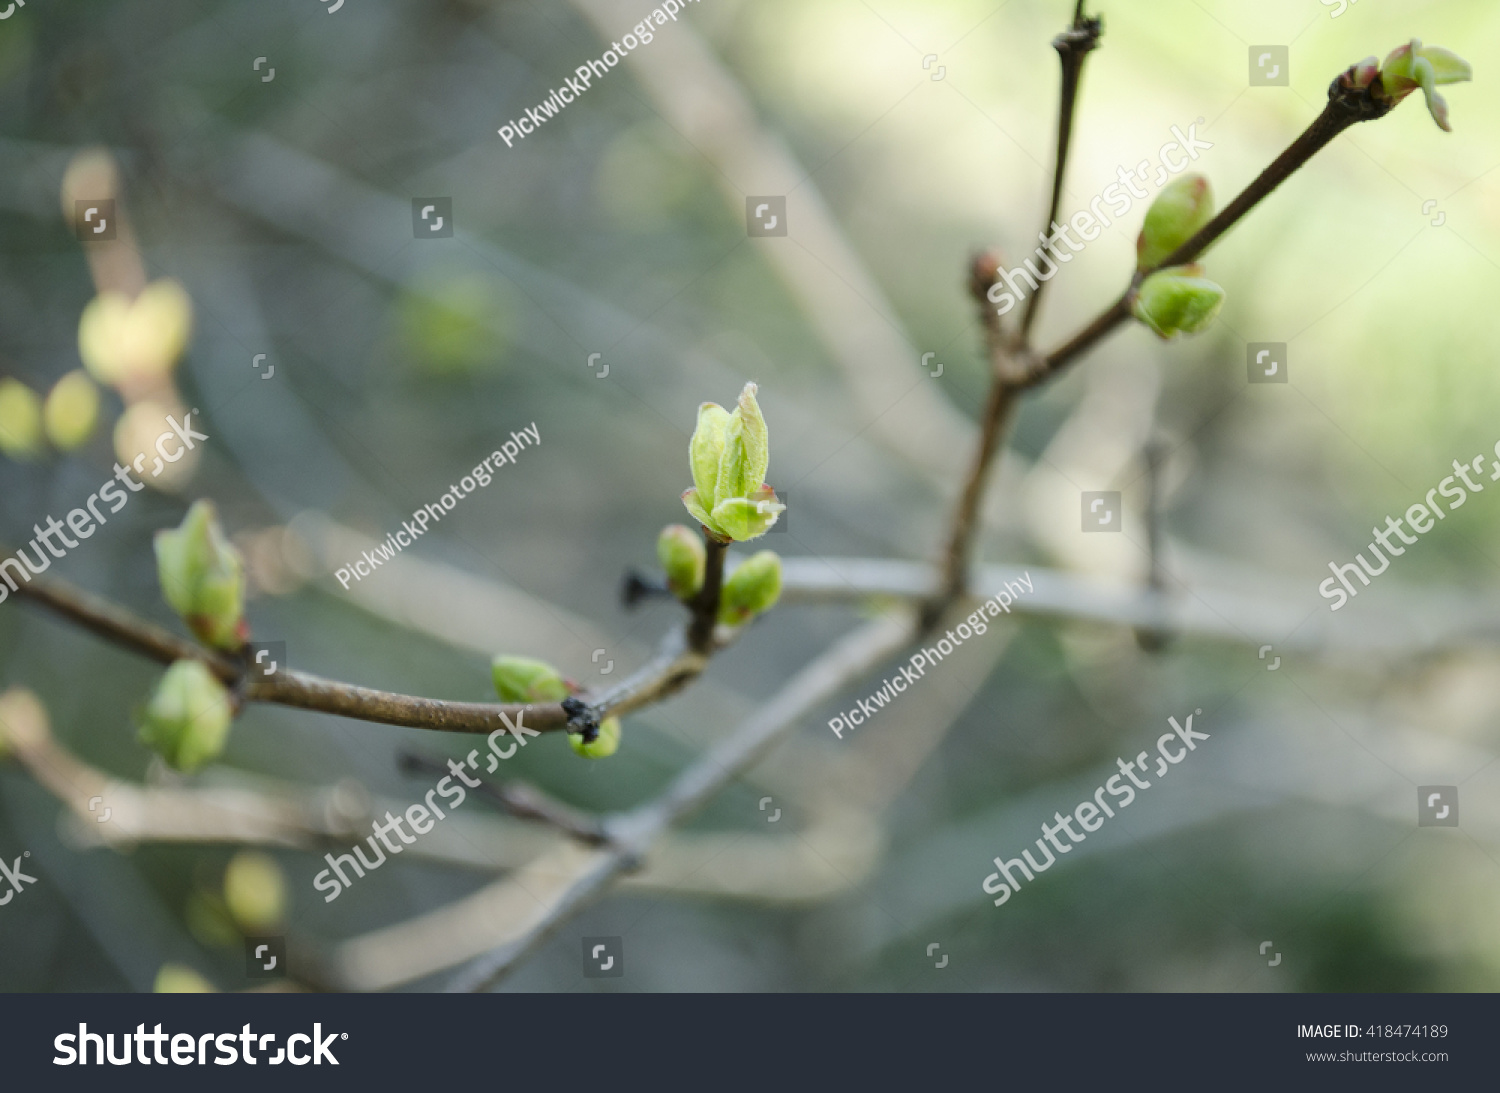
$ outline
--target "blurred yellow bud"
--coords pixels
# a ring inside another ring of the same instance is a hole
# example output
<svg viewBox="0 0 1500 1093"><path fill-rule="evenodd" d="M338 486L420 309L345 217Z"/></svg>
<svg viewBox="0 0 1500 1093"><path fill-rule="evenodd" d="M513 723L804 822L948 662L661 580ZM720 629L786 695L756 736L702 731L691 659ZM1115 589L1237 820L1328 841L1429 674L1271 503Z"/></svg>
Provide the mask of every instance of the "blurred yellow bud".
<svg viewBox="0 0 1500 1093"><path fill-rule="evenodd" d="M247 935L268 931L282 922L286 908L286 887L283 874L277 862L267 854L254 851L241 851L229 862L224 879L224 899L234 920Z"/></svg>
<svg viewBox="0 0 1500 1093"><path fill-rule="evenodd" d="M140 480L155 489L171 490L187 482L200 456L199 446L185 444L181 438L185 432L193 439L202 437L191 418L194 414L146 399L131 403L115 424L113 436L115 453L121 463L131 468ZM174 422L183 428L174 430Z"/></svg>
<svg viewBox="0 0 1500 1093"><path fill-rule="evenodd" d="M55 447L64 451L73 450L87 441L94 432L98 419L101 398L98 389L83 370L76 370L67 374L55 384L45 401L43 413L47 435Z"/></svg>
<svg viewBox="0 0 1500 1093"><path fill-rule="evenodd" d="M163 964L159 970L154 985L154 992L163 994L174 993L218 993L212 984L193 969L181 965L171 964Z"/></svg>
<svg viewBox="0 0 1500 1093"><path fill-rule="evenodd" d="M159 381L168 377L186 348L192 329L192 303L185 290L173 279L153 281L133 300L117 292L103 292L85 307L79 323L79 352L90 374L100 382L114 386L136 382Z"/></svg>
<svg viewBox="0 0 1500 1093"><path fill-rule="evenodd" d="M0 451L11 458L21 460L34 458L42 452L42 404L38 395L28 387L17 380L8 377L0 381Z"/></svg>

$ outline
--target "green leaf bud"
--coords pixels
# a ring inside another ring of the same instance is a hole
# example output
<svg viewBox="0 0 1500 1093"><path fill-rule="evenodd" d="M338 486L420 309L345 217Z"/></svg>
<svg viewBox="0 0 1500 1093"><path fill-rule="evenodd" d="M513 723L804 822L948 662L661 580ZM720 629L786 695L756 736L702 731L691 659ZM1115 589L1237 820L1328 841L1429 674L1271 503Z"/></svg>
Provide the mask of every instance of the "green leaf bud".
<svg viewBox="0 0 1500 1093"><path fill-rule="evenodd" d="M1225 298L1224 290L1217 284L1196 275L1198 266L1182 266L1162 270L1147 277L1142 283L1132 304L1132 314L1165 340L1184 333L1196 333L1206 328L1218 313Z"/></svg>
<svg viewBox="0 0 1500 1093"><path fill-rule="evenodd" d="M690 466L695 486L705 498L713 498L718 478L720 462L724 447L726 431L732 416L722 407L714 403L706 402L700 405L696 429L690 443Z"/></svg>
<svg viewBox="0 0 1500 1093"><path fill-rule="evenodd" d="M572 694L572 689L557 670L545 662L533 658L499 655L492 660L492 673L496 689L503 702L528 704L560 701Z"/></svg>
<svg viewBox="0 0 1500 1093"><path fill-rule="evenodd" d="M684 525L674 524L664 527L657 540L657 556L671 591L680 600L690 600L701 588L705 577L706 551L702 538Z"/></svg>
<svg viewBox="0 0 1500 1093"><path fill-rule="evenodd" d="M192 771L221 754L228 737L232 716L229 692L201 661L180 659L169 667L139 716L139 740L160 754L174 769Z"/></svg>
<svg viewBox="0 0 1500 1093"><path fill-rule="evenodd" d="M764 550L753 555L738 566L725 581L721 592L718 621L730 625L740 625L773 606L780 597L782 578L782 561L775 552Z"/></svg>
<svg viewBox="0 0 1500 1093"><path fill-rule="evenodd" d="M165 599L200 640L213 647L231 651L241 648L249 634L244 618L244 567L238 551L230 544L220 528L213 504L205 499L193 503L178 529L157 531L154 542L159 579Z"/></svg>
<svg viewBox="0 0 1500 1093"><path fill-rule="evenodd" d="M1186 242L1212 218L1214 210L1213 193L1207 178L1199 174L1190 174L1175 180L1162 190L1148 210L1137 242L1138 270L1153 269Z"/></svg>
<svg viewBox="0 0 1500 1093"><path fill-rule="evenodd" d="M783 509L764 480L769 463L768 431L756 398L757 385L748 382L740 394L735 412L729 414L715 404L705 403L700 409L698 426L690 445L690 461L695 487L682 495L683 502L695 519L720 541L744 541L765 533Z"/></svg>
<svg viewBox="0 0 1500 1093"><path fill-rule="evenodd" d="M1410 42L1393 50L1379 67L1380 89L1385 99L1397 104L1418 88L1422 88L1431 117L1445 131L1451 131L1446 102L1436 89L1438 85L1472 80L1472 68L1468 62L1451 51L1438 47L1424 47L1419 39L1412 38ZM1350 71L1359 79L1367 68L1368 62L1363 62Z"/></svg>
<svg viewBox="0 0 1500 1093"><path fill-rule="evenodd" d="M611 756L618 750L622 735L622 727L619 717L608 717L601 722L595 739L591 742L586 742L582 733L568 733L569 745L575 753L586 758L596 759Z"/></svg>

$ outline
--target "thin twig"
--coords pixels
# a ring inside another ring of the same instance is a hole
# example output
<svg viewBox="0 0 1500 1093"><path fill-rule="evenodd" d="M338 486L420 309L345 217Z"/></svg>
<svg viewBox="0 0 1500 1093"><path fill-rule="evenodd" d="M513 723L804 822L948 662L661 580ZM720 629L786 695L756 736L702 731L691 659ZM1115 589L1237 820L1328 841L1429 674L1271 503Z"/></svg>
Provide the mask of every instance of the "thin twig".
<svg viewBox="0 0 1500 1093"><path fill-rule="evenodd" d="M1058 214L1076 109L1077 94L1085 61L1089 52L1097 48L1102 31L1102 20L1085 18L1083 11L1083 0L1079 0L1075 12L1073 25L1052 41L1061 61L1061 88L1058 119L1058 136L1051 197L1048 214L1041 233L1044 238L1052 231ZM1042 282L1028 300L1020 322L1019 337L1023 343L1027 341L1046 282Z"/></svg>
<svg viewBox="0 0 1500 1093"><path fill-rule="evenodd" d="M518 818L548 823L588 846L601 846L609 840L600 819L557 800L534 786L518 781L495 784L481 778L477 794L497 805L509 814ZM414 753L401 753L398 761L403 771L409 773L424 773L442 777L450 771L446 764Z"/></svg>
<svg viewBox="0 0 1500 1093"><path fill-rule="evenodd" d="M867 671L908 642L915 634L914 616L899 611L850 633L793 677L773 699L746 720L736 731L684 770L660 798L608 823L612 846L598 850L578 863L570 882L562 887L521 936L476 960L455 977L448 989L455 992L486 991L541 945L574 914L607 891L622 874L640 863L658 837L669 827L685 818L753 765L812 709L841 689L851 679Z"/></svg>
<svg viewBox="0 0 1500 1093"><path fill-rule="evenodd" d="M278 704L372 722L437 731L473 733L509 732L511 724L538 732L570 731L590 734L604 717L622 715L676 693L701 673L711 653L687 649L681 632L669 634L657 656L644 668L597 698L588 694L559 703L535 704L461 702L406 695L328 679L283 667L269 677L251 669L241 658L209 650L138 617L118 605L57 579L37 579L19 584L17 594L39 604L102 637L165 665L187 658L201 661L243 700Z"/></svg>
<svg viewBox="0 0 1500 1093"><path fill-rule="evenodd" d="M976 529L976 513L982 500L989 464L999 448L1016 394L1045 382L1129 318L1134 296L1143 278L1158 269L1192 263L1256 205L1339 134L1356 122L1382 117L1393 105L1374 97L1369 89L1356 88L1342 75L1330 84L1328 104L1314 121L1245 190L1183 245L1152 269L1135 272L1125 292L1068 341L1044 357L1033 354L1023 340L1010 345L992 335L989 339L995 377L981 424L981 440L951 520L948 545L943 558L944 577L935 600L923 609L923 622L930 625L963 593ZM1012 372L1012 364L1018 361L1025 369L1019 376Z"/></svg>

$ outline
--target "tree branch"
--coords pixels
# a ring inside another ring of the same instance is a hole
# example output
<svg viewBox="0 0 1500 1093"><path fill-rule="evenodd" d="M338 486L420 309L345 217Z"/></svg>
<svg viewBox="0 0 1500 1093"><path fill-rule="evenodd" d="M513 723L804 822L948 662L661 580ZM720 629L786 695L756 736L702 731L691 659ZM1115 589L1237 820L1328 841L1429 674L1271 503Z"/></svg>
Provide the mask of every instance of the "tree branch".
<svg viewBox="0 0 1500 1093"><path fill-rule="evenodd" d="M1068 153L1075 114L1077 94L1087 54L1097 48L1102 31L1102 19L1086 19L1083 12L1083 0L1079 0L1075 12L1073 25L1055 38L1052 44L1061 59L1061 91L1059 100L1058 135L1052 191L1048 214L1042 229L1042 236L1049 234L1058 215ZM1042 282L1028 300L1019 329L1019 338L1023 343L1028 339L1046 283Z"/></svg>
<svg viewBox="0 0 1500 1093"><path fill-rule="evenodd" d="M1392 103L1376 98L1369 88L1359 90L1341 74L1329 87L1329 101L1317 118L1240 194L1185 243L1155 267L1134 273L1124 294L1064 344L1043 357L1033 353L1022 337L1009 344L996 334L995 324L985 322L995 376L981 423L981 437L952 517L947 548L943 558L943 576L936 597L922 609L923 626L931 626L963 592L972 553L977 511L983 495L990 465L999 449L1016 394L1043 383L1130 318L1132 302L1142 280L1155 270L1186 264L1200 256L1263 199L1343 131L1357 122L1377 118L1392 110ZM1060 119L1060 147L1057 179L1054 183L1054 216L1069 120ZM971 283L974 292L984 285L985 278L977 274ZM1071 113L1073 104L1065 89L1063 109ZM1040 288L1026 314L1029 319ZM1065 80L1069 54L1064 52ZM1081 2L1074 20L1082 15Z"/></svg>
<svg viewBox="0 0 1500 1093"><path fill-rule="evenodd" d="M667 635L659 652L645 667L595 699L586 694L557 703L534 705L460 702L407 695L364 687L285 668L268 677L257 673L243 659L201 647L104 599L57 579L34 579L17 587L17 593L110 641L166 665L182 659L199 659L242 700L272 703L378 723L437 731L483 734L508 730L505 719L538 732L566 731L592 734L604 717L623 715L674 694L702 673L712 650L703 653L688 648L683 631ZM718 552L718 573L722 577L723 549Z"/></svg>
<svg viewBox="0 0 1500 1093"><path fill-rule="evenodd" d="M809 711L839 691L845 684L905 645L915 634L915 618L908 612L898 612L855 630L795 675L771 701L749 717L736 731L690 765L658 799L606 824L612 844L572 863L571 880L560 887L522 933L513 940L474 961L454 978L448 990L457 992L486 991L535 950L578 911L606 892L618 877L641 862L657 838L750 768Z"/></svg>

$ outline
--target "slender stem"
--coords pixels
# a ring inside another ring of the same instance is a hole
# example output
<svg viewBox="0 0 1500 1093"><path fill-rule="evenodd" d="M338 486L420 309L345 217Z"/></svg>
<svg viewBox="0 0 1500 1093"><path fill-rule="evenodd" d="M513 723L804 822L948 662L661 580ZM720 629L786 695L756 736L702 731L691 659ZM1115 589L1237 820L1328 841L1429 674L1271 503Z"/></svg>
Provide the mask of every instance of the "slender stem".
<svg viewBox="0 0 1500 1093"><path fill-rule="evenodd" d="M1057 147L1049 211L1041 233L1044 238L1049 234L1058 214L1076 108L1077 94L1087 54L1097 48L1102 31L1102 21L1098 18L1086 19L1083 12L1083 1L1078 1L1072 26L1052 42L1061 59L1061 90L1059 102ZM1028 338L1038 310L1039 301L1048 282L1042 282L1028 300L1020 322L1019 336L1022 343Z"/></svg>
<svg viewBox="0 0 1500 1093"><path fill-rule="evenodd" d="M609 841L600 820L553 798L535 787L519 781L495 784L481 778L476 793L518 818L549 823L588 846L601 846ZM449 769L445 764L408 751L400 756L401 767L406 773L447 774Z"/></svg>
<svg viewBox="0 0 1500 1093"><path fill-rule="evenodd" d="M1006 432L1015 405L1018 388L998 375L992 382L981 425L981 431L950 526L949 538L941 564L941 579L937 596L922 608L920 626L925 630L933 626L952 603L964 592L972 557L978 512L994 462L994 456Z"/></svg>
<svg viewBox="0 0 1500 1093"><path fill-rule="evenodd" d="M1373 99L1368 93L1343 88L1338 79L1330 89L1330 100L1321 113L1255 180L1193 236L1151 270L1137 272L1126 292L1065 344L1038 360L1024 383L1029 387L1042 383L1129 318L1133 294L1143 278L1158 269L1187 264L1197 259L1255 206L1338 135L1357 122L1381 116L1391 108Z"/></svg>
<svg viewBox="0 0 1500 1093"><path fill-rule="evenodd" d="M985 323L996 374L983 417L979 444L950 524L951 529L938 594L922 611L923 626L930 626L963 591L989 465L999 448L1017 393L1043 383L1106 336L1130 317L1132 300L1141 280L1157 269L1189 263L1201 255L1246 214L1345 129L1360 121L1381 117L1392 105L1378 99L1368 90L1354 89L1342 75L1329 88L1329 102L1317 118L1237 197L1197 233L1153 269L1135 273L1125 293L1064 344L1044 357L1033 355L1022 339L1009 346L994 334L993 324ZM1018 377L1010 371L1016 360L1026 369Z"/></svg>
<svg viewBox="0 0 1500 1093"><path fill-rule="evenodd" d="M716 624L721 594L728 544L705 532L707 558L703 586L689 604L692 614L692 619L688 632L688 647L698 654L706 654L712 650L714 629Z"/></svg>
<svg viewBox="0 0 1500 1093"><path fill-rule="evenodd" d="M683 633L670 634L651 663L593 701L587 695L557 703L531 705L459 702L406 695L328 679L283 667L268 677L250 670L241 658L204 648L99 597L56 579L34 579L17 587L17 594L43 606L106 639L165 665L183 659L198 659L245 701L267 702L378 723L438 731L485 734L508 729L507 722L539 732L597 730L598 722L607 716L623 714L660 700L681 689L704 669L709 654L688 648ZM723 549L718 552L718 575L722 579Z"/></svg>

